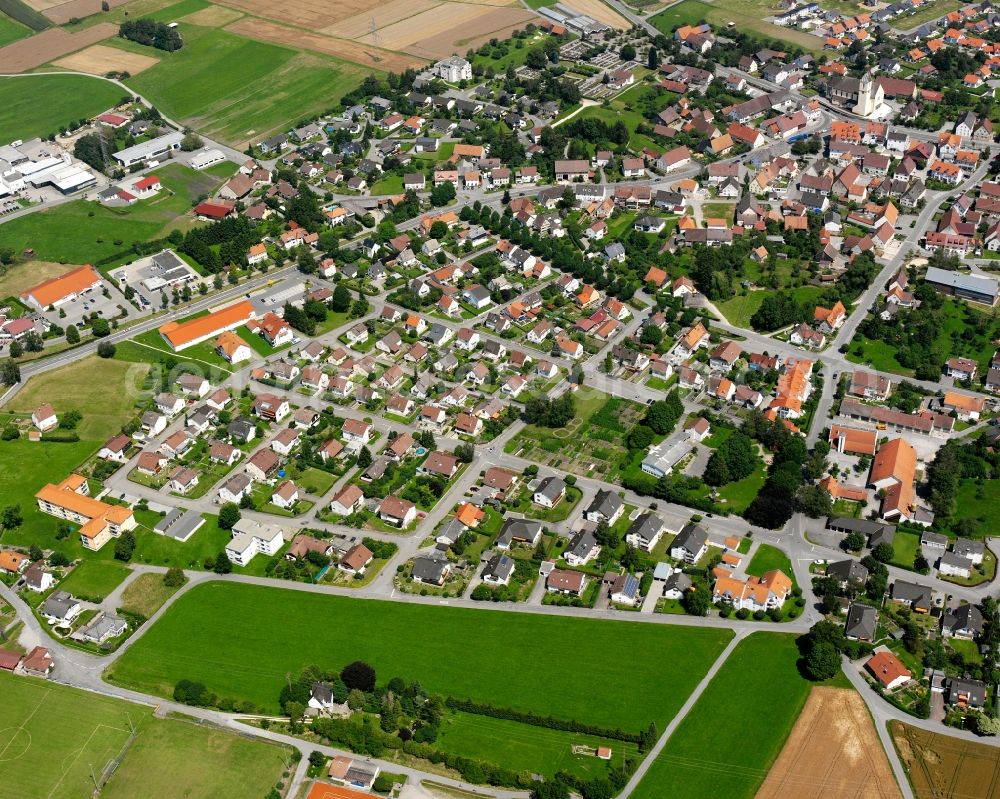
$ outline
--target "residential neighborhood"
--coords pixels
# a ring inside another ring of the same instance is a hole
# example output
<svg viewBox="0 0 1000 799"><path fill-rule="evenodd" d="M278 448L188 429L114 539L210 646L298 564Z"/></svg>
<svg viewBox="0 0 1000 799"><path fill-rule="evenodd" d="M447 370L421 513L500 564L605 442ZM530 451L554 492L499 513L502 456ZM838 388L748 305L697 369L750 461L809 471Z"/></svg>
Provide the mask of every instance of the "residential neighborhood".
<svg viewBox="0 0 1000 799"><path fill-rule="evenodd" d="M10 108L25 109L22 85L61 76L81 94L51 92L61 117L42 103L0 126L0 676L13 698L0 726L27 733L10 785L28 797L26 762L46 773L26 698L35 687L156 710L140 723L97 721L110 743L84 769L55 744L91 735L91 726L50 736L72 795L119 790L148 743L147 725L196 719L233 771L255 778L228 739L282 753L245 792L281 799L478 795L493 797L716 795L686 753L728 769L737 796L763 796L806 784L817 795L929 795L960 778L962 757L996 770L998 636L996 511L1000 493L1000 144L996 136L1000 14L992 5L756 3L730 8L688 0L660 9L629 1L369 10L231 8L208 2L177 11L128 1L95 8L0 9L0 61L14 64L0 91ZM762 723L765 757L716 725L735 710ZM178 61L192 70L174 79L228 104L228 113L177 100L173 82L156 78ZM217 796L234 777L216 761L203 767ZM813 746L829 767L814 774L795 753ZM861 744L872 756L854 772L848 753ZM527 657L536 673L527 682L509 667ZM32 51L51 37L54 57L36 63ZM180 796L157 775L149 796ZM57 724L77 724L87 713L67 710ZM697 723L718 735L691 743ZM436 34L409 39L429 18ZM94 39L76 48L53 34ZM961 795L993 795L983 781Z"/></svg>

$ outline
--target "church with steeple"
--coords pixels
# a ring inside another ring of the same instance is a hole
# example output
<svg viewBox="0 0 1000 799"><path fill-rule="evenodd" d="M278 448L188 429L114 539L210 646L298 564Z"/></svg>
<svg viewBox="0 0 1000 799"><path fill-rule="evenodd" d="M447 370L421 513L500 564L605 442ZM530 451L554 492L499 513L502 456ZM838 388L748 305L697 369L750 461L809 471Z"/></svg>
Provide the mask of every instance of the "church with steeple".
<svg viewBox="0 0 1000 799"><path fill-rule="evenodd" d="M831 77L827 85L827 95L830 100L843 106L853 113L863 117L871 117L884 103L884 89L874 77L871 72L867 72L860 78L845 76L839 76Z"/></svg>

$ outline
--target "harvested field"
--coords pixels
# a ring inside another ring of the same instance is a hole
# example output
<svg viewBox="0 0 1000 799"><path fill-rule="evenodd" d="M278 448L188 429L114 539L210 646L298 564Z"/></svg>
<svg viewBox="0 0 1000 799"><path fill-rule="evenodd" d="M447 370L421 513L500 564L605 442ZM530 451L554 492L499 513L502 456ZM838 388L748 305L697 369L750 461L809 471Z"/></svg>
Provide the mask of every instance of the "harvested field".
<svg viewBox="0 0 1000 799"><path fill-rule="evenodd" d="M57 24L66 24L70 19L77 18L82 19L97 13L101 11L101 0L69 0L69 2L50 3L43 11L44 15ZM110 8L119 7L131 0L109 0Z"/></svg>
<svg viewBox="0 0 1000 799"><path fill-rule="evenodd" d="M624 30L631 28L631 23L600 0L566 0L563 4L581 13L617 29Z"/></svg>
<svg viewBox="0 0 1000 799"><path fill-rule="evenodd" d="M789 737L757 794L757 799L809 799L819 796L829 799L898 799L902 796L863 700L853 689L814 687Z"/></svg>
<svg viewBox="0 0 1000 799"><path fill-rule="evenodd" d="M54 65L73 71L85 72L89 74L102 75L112 71L119 72L125 71L135 75L158 63L159 58L124 51L116 48L98 44L53 62Z"/></svg>
<svg viewBox="0 0 1000 799"><path fill-rule="evenodd" d="M32 260L13 266L9 266L0 278L0 298L14 297L42 282L62 275L74 267L70 265L47 261Z"/></svg>
<svg viewBox="0 0 1000 799"><path fill-rule="evenodd" d="M489 9L481 6L463 3L451 3L447 9L447 13L440 12L435 8L416 15L406 20L381 28L379 34L383 46L391 50L401 50L416 41L435 37L452 30L471 28L476 25L478 18L490 13Z"/></svg>
<svg viewBox="0 0 1000 799"><path fill-rule="evenodd" d="M392 0L379 7L379 13L376 21L380 29L438 7L444 4L439 0ZM363 40L370 36L372 14L368 12L362 12L323 28L321 32L329 35L343 38Z"/></svg>
<svg viewBox="0 0 1000 799"><path fill-rule="evenodd" d="M94 44L117 34L118 27L109 23L101 23L75 33L69 33L63 29L53 28L12 43L0 49L0 73L13 74L28 71Z"/></svg>
<svg viewBox="0 0 1000 799"><path fill-rule="evenodd" d="M36 11L43 12L50 8L61 4L61 0L25 0L25 4Z"/></svg>
<svg viewBox="0 0 1000 799"><path fill-rule="evenodd" d="M262 41L318 52L376 69L395 72L401 72L408 68L424 66L425 62L418 58L402 53L396 53L345 40L299 30L254 18L244 18L226 27L226 31Z"/></svg>
<svg viewBox="0 0 1000 799"><path fill-rule="evenodd" d="M325 0L291 0L285 3L277 4L267 0L225 0L222 4L259 17L274 19L311 30L320 30L340 20L346 19L357 14L370 14L375 6L370 0L347 0L334 4L330 3Z"/></svg>
<svg viewBox="0 0 1000 799"><path fill-rule="evenodd" d="M534 15L521 8L492 8L461 23L451 25L435 35L420 39L413 40L402 49L413 54L433 60L464 52L470 48L475 48L492 38L506 38L515 28L523 28L527 23L536 19ZM417 28L416 33L422 32Z"/></svg>
<svg viewBox="0 0 1000 799"><path fill-rule="evenodd" d="M934 797L938 799L1000 799L1000 751L996 747L958 739L920 729L892 720L889 728L899 754L908 772L914 793L917 797Z"/></svg>
<svg viewBox="0 0 1000 799"><path fill-rule="evenodd" d="M222 6L211 6L182 17L179 21L185 23L207 27L223 27L234 22L242 17L242 13L236 10Z"/></svg>

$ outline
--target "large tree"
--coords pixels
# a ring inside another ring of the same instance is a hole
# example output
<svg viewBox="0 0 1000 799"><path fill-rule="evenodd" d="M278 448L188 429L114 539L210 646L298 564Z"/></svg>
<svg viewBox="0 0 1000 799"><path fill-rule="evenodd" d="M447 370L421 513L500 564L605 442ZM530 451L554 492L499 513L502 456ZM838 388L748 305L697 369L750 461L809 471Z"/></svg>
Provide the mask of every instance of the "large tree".
<svg viewBox="0 0 1000 799"><path fill-rule="evenodd" d="M805 659L806 670L814 680L821 681L830 679L836 675L840 668L840 653L832 643L822 642L812 646Z"/></svg>

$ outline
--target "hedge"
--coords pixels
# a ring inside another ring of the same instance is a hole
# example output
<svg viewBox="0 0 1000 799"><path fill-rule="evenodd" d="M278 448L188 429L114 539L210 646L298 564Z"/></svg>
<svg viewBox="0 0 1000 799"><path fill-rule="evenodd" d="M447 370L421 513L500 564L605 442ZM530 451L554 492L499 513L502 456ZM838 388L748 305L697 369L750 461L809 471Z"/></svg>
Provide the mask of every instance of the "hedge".
<svg viewBox="0 0 1000 799"><path fill-rule="evenodd" d="M614 739L639 744L642 739L642 734L628 732L621 729L612 729L573 720L566 720L541 716L534 713L518 711L510 708L496 706L448 696L444 701L448 708L468 713L502 719L511 720L530 725Z"/></svg>

